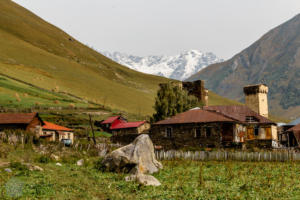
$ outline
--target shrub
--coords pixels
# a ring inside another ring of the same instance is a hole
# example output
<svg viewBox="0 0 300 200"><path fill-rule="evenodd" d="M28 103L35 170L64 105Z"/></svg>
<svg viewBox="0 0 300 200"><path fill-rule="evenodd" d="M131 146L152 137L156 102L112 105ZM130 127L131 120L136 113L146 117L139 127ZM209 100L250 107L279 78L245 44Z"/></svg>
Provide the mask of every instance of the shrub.
<svg viewBox="0 0 300 200"><path fill-rule="evenodd" d="M43 155L37 158L37 162L46 164L47 163L51 162L52 161L50 157Z"/></svg>
<svg viewBox="0 0 300 200"><path fill-rule="evenodd" d="M100 171L103 171L107 168L102 164L103 158L99 158L98 160L94 162L94 168Z"/></svg>
<svg viewBox="0 0 300 200"><path fill-rule="evenodd" d="M10 167L17 170L24 171L28 170L27 166L26 166L19 162L11 162L10 165Z"/></svg>

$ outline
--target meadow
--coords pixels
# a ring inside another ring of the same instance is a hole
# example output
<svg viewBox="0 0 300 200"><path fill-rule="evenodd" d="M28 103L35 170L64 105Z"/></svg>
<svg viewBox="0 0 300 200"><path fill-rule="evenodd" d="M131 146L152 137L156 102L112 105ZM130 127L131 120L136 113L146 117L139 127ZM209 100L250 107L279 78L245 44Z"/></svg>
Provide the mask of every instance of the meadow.
<svg viewBox="0 0 300 200"><path fill-rule="evenodd" d="M124 178L127 174L108 172L104 172L97 169L99 159L97 156L83 152L74 152L67 150L63 150L67 152L59 161L54 161L30 149L24 150L23 148L9 149L13 147L6 147L6 155L1 154L0 164L8 161L13 161L8 167L12 169L12 173L5 172L3 165L0 170L0 191L1 199L300 199L300 163L290 162L283 163L259 162L206 162L184 161L180 160L174 161L163 161L164 169L153 175L163 184L159 187L141 186L132 182L125 182ZM42 167L45 171L30 171L20 163L22 162L30 163ZM77 166L76 161L82 158L86 159L83 166ZM63 166L57 166L55 162L60 162Z"/></svg>

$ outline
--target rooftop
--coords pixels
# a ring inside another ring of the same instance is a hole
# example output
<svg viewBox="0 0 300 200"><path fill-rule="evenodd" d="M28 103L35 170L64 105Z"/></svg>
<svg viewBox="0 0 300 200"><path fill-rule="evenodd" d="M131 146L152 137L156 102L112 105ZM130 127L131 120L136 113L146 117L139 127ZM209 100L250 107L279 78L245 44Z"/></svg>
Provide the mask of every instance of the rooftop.
<svg viewBox="0 0 300 200"><path fill-rule="evenodd" d="M35 117L39 117L37 113L0 113L0 124L30 124Z"/></svg>
<svg viewBox="0 0 300 200"><path fill-rule="evenodd" d="M114 116L110 117L102 122L100 123L103 124L111 124L112 123L119 118L121 117L119 116Z"/></svg>
<svg viewBox="0 0 300 200"><path fill-rule="evenodd" d="M46 130L50 130L63 131L71 131L73 130L62 126L56 125L56 124L45 121L44 122L45 124L42 128Z"/></svg>
<svg viewBox="0 0 300 200"><path fill-rule="evenodd" d="M140 121L136 122L130 122L118 123L114 125L112 125L110 129L112 130L119 129L134 128L136 128L144 124L147 121Z"/></svg>
<svg viewBox="0 0 300 200"><path fill-rule="evenodd" d="M175 116L165 120L160 121L154 124L160 125L167 124L178 124L197 123L217 122L234 122L234 120L232 119L217 113L211 111L198 109L193 109L176 115Z"/></svg>
<svg viewBox="0 0 300 200"><path fill-rule="evenodd" d="M216 113L220 113L237 121L239 121L244 123L248 122L246 120L247 117L255 117L258 121L258 123L271 124L276 124L270 120L269 119L262 116L252 110L251 109L244 105L230 105L228 106L206 106L202 109L206 110L215 111Z"/></svg>

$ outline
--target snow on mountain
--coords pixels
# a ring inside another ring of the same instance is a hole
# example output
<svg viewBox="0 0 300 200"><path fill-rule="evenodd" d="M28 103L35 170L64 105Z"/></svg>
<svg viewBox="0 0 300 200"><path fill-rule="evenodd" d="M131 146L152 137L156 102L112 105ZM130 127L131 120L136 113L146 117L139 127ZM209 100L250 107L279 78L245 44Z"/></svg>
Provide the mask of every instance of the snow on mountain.
<svg viewBox="0 0 300 200"><path fill-rule="evenodd" d="M134 70L142 72L166 77L179 80L184 80L188 78L202 69L211 64L217 63L223 61L223 59L218 58L215 54L211 53L204 53L197 50L192 50L188 51L184 51L178 55L172 56L149 56L143 57L125 54L126 53L114 52L113 53L107 52L100 52L111 59Z"/></svg>

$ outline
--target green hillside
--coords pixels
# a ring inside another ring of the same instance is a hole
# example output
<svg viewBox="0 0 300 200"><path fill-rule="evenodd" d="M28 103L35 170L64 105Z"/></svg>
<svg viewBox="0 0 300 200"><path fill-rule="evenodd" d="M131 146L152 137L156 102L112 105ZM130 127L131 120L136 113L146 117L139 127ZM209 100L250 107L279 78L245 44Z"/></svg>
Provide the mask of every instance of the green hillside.
<svg viewBox="0 0 300 200"><path fill-rule="evenodd" d="M153 111L154 99L159 83L168 81L168 79L156 76L149 75L134 71L118 64L107 58L90 48L82 44L58 28L46 22L29 11L9 0L0 0L0 76L0 102L2 106L19 107L30 107L34 105L45 106L67 106L74 105L78 107L82 107L102 105L124 111L134 113L138 112L144 115L150 115ZM213 94L210 102L223 103L227 104L232 102Z"/></svg>

